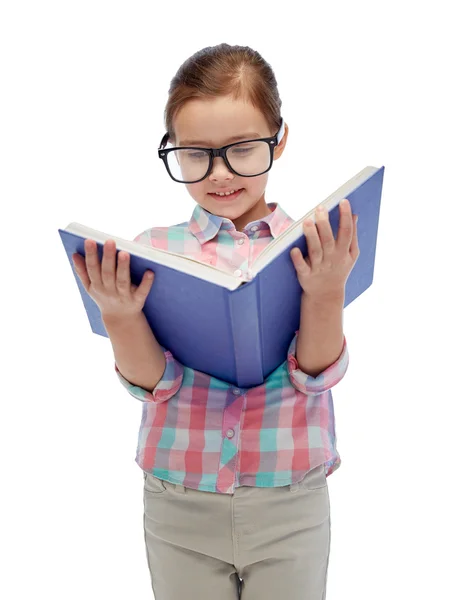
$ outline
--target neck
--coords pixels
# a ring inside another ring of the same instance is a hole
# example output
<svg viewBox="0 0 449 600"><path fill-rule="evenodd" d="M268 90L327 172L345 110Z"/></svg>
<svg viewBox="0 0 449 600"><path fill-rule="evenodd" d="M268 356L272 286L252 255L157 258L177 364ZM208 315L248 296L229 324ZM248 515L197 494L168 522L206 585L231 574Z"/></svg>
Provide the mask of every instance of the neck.
<svg viewBox="0 0 449 600"><path fill-rule="evenodd" d="M237 231L241 232L245 227L248 223L259 220L268 215L272 212L271 208L267 205L265 201L264 196L262 196L258 203L254 206L248 211L236 219L231 219Z"/></svg>

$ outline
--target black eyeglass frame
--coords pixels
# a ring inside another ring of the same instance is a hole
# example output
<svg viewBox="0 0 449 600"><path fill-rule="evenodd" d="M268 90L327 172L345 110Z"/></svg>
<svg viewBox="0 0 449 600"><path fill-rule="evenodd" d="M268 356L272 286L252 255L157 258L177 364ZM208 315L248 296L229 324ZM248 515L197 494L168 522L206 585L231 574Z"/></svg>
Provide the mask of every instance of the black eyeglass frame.
<svg viewBox="0 0 449 600"><path fill-rule="evenodd" d="M227 145L220 148L211 148L184 146L165 149L169 136L168 131L162 138L158 152L159 158L163 160L167 171L170 177L176 182L187 184L197 183L207 178L212 171L214 158L218 157L222 157L228 169L235 174L242 177L255 177L263 174L269 171L272 167L275 147L278 146L284 135L285 131L284 120L281 118L281 124L277 133L272 137L244 140ZM256 175L242 175L233 169L226 156L226 152L230 147L244 143L252 142L255 141L262 141L267 142L270 149L270 163L268 168L264 171ZM185 182L177 179L173 176L169 168L167 154L172 151L182 149L192 149L206 151L209 155L209 166L205 175L198 180Z"/></svg>

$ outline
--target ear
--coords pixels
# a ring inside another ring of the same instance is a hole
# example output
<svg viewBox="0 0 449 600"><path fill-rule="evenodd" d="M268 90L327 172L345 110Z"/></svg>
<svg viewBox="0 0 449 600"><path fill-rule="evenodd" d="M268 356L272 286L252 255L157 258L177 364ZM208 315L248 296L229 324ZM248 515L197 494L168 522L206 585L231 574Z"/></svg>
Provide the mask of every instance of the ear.
<svg viewBox="0 0 449 600"><path fill-rule="evenodd" d="M289 129L287 123L284 123L285 131L284 130L284 135L282 139L279 144L275 147L274 151L273 160L277 160L282 154L285 148L288 136Z"/></svg>

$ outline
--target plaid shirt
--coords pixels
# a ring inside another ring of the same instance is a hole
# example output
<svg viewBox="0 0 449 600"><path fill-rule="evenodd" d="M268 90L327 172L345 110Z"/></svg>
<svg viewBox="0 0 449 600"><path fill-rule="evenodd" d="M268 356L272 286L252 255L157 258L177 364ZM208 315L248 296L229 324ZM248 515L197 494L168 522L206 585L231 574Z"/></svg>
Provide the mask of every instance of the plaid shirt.
<svg viewBox="0 0 449 600"><path fill-rule="evenodd" d="M135 460L142 469L160 479L202 491L231 494L240 486L275 487L299 482L311 468L324 464L327 477L341 465L337 449L331 388L343 378L348 366L346 337L340 358L315 378L300 371L296 357L296 330L284 362L266 378L263 384L250 388L238 388L224 381L184 366L165 347L166 369L152 393L132 384L122 376L115 363L115 372L130 395L142 402L142 417ZM138 235L134 240L142 244L187 255L230 272L248 271L260 252L294 222L277 203L269 203L271 213L262 219L248 223L243 232L238 232L231 220L213 215L197 204L189 221L168 227L153 227Z"/></svg>

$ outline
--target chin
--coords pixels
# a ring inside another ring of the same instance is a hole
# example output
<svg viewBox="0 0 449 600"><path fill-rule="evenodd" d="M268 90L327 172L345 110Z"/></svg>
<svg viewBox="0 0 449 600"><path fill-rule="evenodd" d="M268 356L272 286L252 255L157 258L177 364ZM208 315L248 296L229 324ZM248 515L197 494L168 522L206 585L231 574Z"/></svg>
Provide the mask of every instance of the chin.
<svg viewBox="0 0 449 600"><path fill-rule="evenodd" d="M232 218L237 218L243 215L249 211L251 207L239 206L237 202L235 205L230 204L221 206L217 203L213 203L210 207L210 212L219 215L232 216Z"/></svg>

